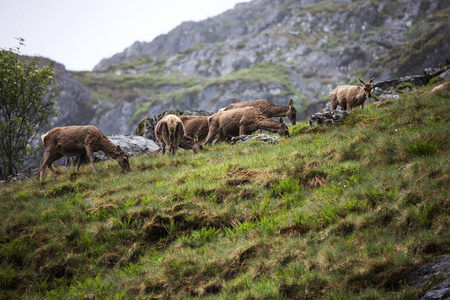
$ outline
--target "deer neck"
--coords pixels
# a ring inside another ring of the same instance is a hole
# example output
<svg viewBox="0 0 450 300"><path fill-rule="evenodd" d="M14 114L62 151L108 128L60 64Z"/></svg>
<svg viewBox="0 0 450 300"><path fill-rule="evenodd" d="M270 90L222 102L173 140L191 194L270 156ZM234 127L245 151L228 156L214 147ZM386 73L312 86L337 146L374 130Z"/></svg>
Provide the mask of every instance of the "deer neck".
<svg viewBox="0 0 450 300"><path fill-rule="evenodd" d="M100 140L102 141L100 143L101 149L99 150L101 150L108 156L114 159L118 157L117 150L117 146L115 145L105 136L105 138Z"/></svg>
<svg viewBox="0 0 450 300"><path fill-rule="evenodd" d="M355 105L359 105L363 103L367 98L367 96L363 89L358 95L359 96L355 97Z"/></svg>
<svg viewBox="0 0 450 300"><path fill-rule="evenodd" d="M267 119L266 120L262 120L260 123L260 129L276 133L281 126L281 123L278 122L273 120Z"/></svg>
<svg viewBox="0 0 450 300"><path fill-rule="evenodd" d="M271 107L267 114L265 114L269 117L284 117L286 116L288 111L289 111L289 106L280 106L276 105L276 106Z"/></svg>

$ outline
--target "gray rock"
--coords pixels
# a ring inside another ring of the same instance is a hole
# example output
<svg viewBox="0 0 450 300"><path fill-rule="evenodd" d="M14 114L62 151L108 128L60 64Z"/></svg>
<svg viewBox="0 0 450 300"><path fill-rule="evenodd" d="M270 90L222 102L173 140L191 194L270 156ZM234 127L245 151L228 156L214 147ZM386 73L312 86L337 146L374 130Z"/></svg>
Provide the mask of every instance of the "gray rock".
<svg viewBox="0 0 450 300"><path fill-rule="evenodd" d="M391 89L395 89L397 86L407 84L411 84L414 86L421 86L427 83L428 79L424 76L419 75L415 75L413 76L409 76L401 77L383 81L377 82L372 86L375 88L379 88L383 90Z"/></svg>
<svg viewBox="0 0 450 300"><path fill-rule="evenodd" d="M448 279L444 281L435 286L429 291L424 294L420 299L421 300L446 300L450 299L450 279Z"/></svg>
<svg viewBox="0 0 450 300"><path fill-rule="evenodd" d="M440 81L444 81L448 79L450 76L450 69L449 69L445 71L438 76L438 80Z"/></svg>
<svg viewBox="0 0 450 300"><path fill-rule="evenodd" d="M425 283L431 279L436 276L440 276L447 277L450 273L450 255L446 255L438 259L423 266L418 270L415 273L407 282L411 285L419 285ZM450 279L447 278L434 286L419 299L423 300L441 300L450 299Z"/></svg>
<svg viewBox="0 0 450 300"><path fill-rule="evenodd" d="M329 111L316 113L312 115L309 119L310 126L322 125L335 126L343 123L345 116L349 113L345 111L336 110L334 111Z"/></svg>
<svg viewBox="0 0 450 300"><path fill-rule="evenodd" d="M264 134L258 134L256 135L246 135L242 136L234 137L231 138L231 144L237 144L235 143L241 144L245 144L251 141L256 140L269 143L274 143L278 141L280 137L278 136L272 136Z"/></svg>
<svg viewBox="0 0 450 300"><path fill-rule="evenodd" d="M423 284L434 276L441 275L446 275L450 274L450 255L446 255L438 259L423 266L408 280L408 284L413 285Z"/></svg>
<svg viewBox="0 0 450 300"><path fill-rule="evenodd" d="M159 151L160 148L154 141L141 136L127 135L106 135L111 141L113 143L117 146L119 146L125 150L130 156L134 156L146 154L150 154L154 152ZM109 158L102 152L104 151L100 151L93 154L98 160L103 161Z"/></svg>

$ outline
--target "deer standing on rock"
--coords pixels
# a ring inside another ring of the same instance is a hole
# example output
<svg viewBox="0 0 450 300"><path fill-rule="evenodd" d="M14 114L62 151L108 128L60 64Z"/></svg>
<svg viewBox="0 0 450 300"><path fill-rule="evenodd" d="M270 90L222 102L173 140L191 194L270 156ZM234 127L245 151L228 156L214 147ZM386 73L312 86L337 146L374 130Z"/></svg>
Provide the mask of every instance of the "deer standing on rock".
<svg viewBox="0 0 450 300"><path fill-rule="evenodd" d="M236 136L250 134L259 129L270 131L278 134L283 137L289 135L288 127L280 116L280 122L275 121L267 117L257 109L253 107L244 107L225 111L220 111L208 118L209 131L204 144L215 143L219 138L226 139Z"/></svg>
<svg viewBox="0 0 450 300"><path fill-rule="evenodd" d="M369 82L365 82L360 79L359 80L363 86L359 86L347 85L337 86L336 88L330 95L331 111L337 110L336 109L339 104L342 110L346 110L350 112L352 108L361 105L363 110L365 100L371 98L372 84L375 78L372 78Z"/></svg>
<svg viewBox="0 0 450 300"><path fill-rule="evenodd" d="M120 147L115 145L97 128L91 125L85 126L78 126L56 127L41 136L45 148L44 159L40 167L40 181L43 182L43 173L46 165L56 178L57 175L53 168L52 163L60 158L64 156L78 156L77 171L79 170L81 163L87 155L89 157L94 173L96 173L96 169L94 163L95 159L93 153L98 151L102 151L108 156L116 160L121 168L125 171L130 171L129 159L127 154Z"/></svg>
<svg viewBox="0 0 450 300"><path fill-rule="evenodd" d="M296 125L296 114L297 112L293 105L293 100L291 99L286 106L282 106L274 104L265 100L256 100L237 103L233 103L224 108L223 110L227 111L232 109L246 107L254 107L258 109L261 113L270 118L275 117L288 117L292 125Z"/></svg>

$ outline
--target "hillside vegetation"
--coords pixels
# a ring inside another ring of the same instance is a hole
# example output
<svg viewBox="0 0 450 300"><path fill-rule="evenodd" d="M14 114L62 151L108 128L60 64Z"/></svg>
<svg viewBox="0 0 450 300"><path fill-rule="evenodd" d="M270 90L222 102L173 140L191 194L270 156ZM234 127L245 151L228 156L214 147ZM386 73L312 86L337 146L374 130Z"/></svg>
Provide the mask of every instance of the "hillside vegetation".
<svg viewBox="0 0 450 300"><path fill-rule="evenodd" d="M77 172L73 169L59 169L59 178L46 177L42 185L37 176L23 182L10 183L0 188L0 210L2 214L0 229L0 299L50 299L217 298L260 299L264 298L331 299L418 299L431 284L410 286L406 280L424 263L450 252L449 152L450 92L418 98L419 93L432 88L426 87L417 92L405 93L401 100L368 105L365 110L354 109L341 127L314 127L301 123L291 128L292 137L270 144L259 142L232 145L222 144L207 146L201 154L182 150L175 156L150 155L131 158L132 173L123 174L115 161L99 162L96 175L88 164ZM433 278L433 283L445 278Z"/></svg>

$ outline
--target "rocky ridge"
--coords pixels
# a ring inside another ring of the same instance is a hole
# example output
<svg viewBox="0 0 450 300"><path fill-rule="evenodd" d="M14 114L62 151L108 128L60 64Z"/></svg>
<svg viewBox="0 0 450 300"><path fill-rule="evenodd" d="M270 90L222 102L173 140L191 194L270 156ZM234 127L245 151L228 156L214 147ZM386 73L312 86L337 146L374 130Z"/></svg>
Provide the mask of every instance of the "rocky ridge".
<svg viewBox="0 0 450 300"><path fill-rule="evenodd" d="M167 109L194 110L217 110L231 103L257 99L266 99L276 104L284 105L292 98L301 118L305 119L323 105L328 99L328 95L337 85L356 82L358 77L376 77L377 81L412 74L420 74L425 67L439 65L450 52L450 43L446 37L450 29L448 1L393 1L307 0L255 0L250 2L239 4L234 8L215 17L198 22L184 22L167 34L162 35L149 42L136 42L122 52L101 61L92 72L68 72L59 68L61 94L58 100L62 117L51 124L60 126L80 124L93 124L107 134L132 134L142 118L155 115Z"/></svg>

